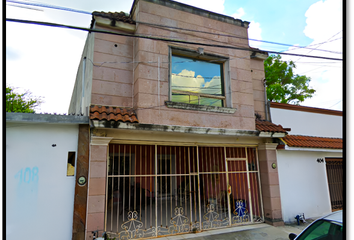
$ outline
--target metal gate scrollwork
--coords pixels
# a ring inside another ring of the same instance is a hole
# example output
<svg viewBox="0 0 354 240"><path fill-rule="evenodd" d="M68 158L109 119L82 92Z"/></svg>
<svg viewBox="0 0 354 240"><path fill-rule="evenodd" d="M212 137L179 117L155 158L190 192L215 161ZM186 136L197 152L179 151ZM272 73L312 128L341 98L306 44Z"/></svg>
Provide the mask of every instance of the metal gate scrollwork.
<svg viewBox="0 0 354 240"><path fill-rule="evenodd" d="M228 226L229 222L229 221L228 217L227 217L223 219L218 219L219 217L219 213L215 212L215 205L213 204L208 204L207 207L207 211L203 218L206 221L203 221L203 229L209 229L224 226Z"/></svg>
<svg viewBox="0 0 354 240"><path fill-rule="evenodd" d="M174 225L170 227L171 231L170 232L171 234L176 233L190 232L190 228L189 219L185 216L183 214L183 208L181 207L176 207L175 210L175 215L170 221L171 225L172 224Z"/></svg>
<svg viewBox="0 0 354 240"><path fill-rule="evenodd" d="M242 200L237 200L235 204L236 206L234 212L233 210L234 217L232 217L232 224L242 223L246 223L250 221L250 219L248 211L246 208L245 202Z"/></svg>

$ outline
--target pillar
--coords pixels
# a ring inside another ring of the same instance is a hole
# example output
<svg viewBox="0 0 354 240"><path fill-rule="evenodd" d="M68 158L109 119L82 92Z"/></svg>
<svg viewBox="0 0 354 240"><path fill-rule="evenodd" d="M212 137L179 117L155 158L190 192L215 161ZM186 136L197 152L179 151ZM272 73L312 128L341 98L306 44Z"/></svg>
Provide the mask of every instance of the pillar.
<svg viewBox="0 0 354 240"><path fill-rule="evenodd" d="M78 150L76 168L76 180L75 185L74 206L73 223L72 240L81 240L85 239L86 214L87 202L87 190L88 192L87 184L79 184L78 181L81 176L88 180L89 160L89 124L79 124L78 145Z"/></svg>
<svg viewBox="0 0 354 240"><path fill-rule="evenodd" d="M98 237L102 237L102 232L103 234L105 228L104 224L105 218L105 202L106 184L107 170L108 148L109 142L113 139L110 137L100 137L92 136L90 146L90 162L89 171L88 190L87 213L86 236L86 240L92 240L93 236L92 231L98 230Z"/></svg>
<svg viewBox="0 0 354 240"><path fill-rule="evenodd" d="M280 226L284 225L282 217L281 202L279 181L278 172L278 166L277 162L276 151L277 143L263 143L258 146L259 161L262 192L263 205L265 220L265 222L274 226Z"/></svg>

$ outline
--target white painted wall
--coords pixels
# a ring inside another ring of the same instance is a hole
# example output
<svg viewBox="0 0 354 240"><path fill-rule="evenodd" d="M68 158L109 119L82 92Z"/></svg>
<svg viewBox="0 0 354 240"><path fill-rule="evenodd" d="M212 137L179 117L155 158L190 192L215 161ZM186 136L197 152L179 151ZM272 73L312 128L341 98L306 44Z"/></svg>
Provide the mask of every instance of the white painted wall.
<svg viewBox="0 0 354 240"><path fill-rule="evenodd" d="M56 240L71 239L72 235L73 211L75 184L75 176L66 176L67 170L67 159L69 151L75 151L77 156L78 132L78 125L39 124L27 123L29 124L7 123L6 126L6 239L10 240L25 239ZM56 147L51 146L56 143Z"/></svg>
<svg viewBox="0 0 354 240"><path fill-rule="evenodd" d="M338 116L307 112L298 111L290 110L275 108L271 108L271 118L273 123L281 125L286 128L291 128L289 134L294 135L301 135L312 136L325 137L342 138L342 116Z"/></svg>
<svg viewBox="0 0 354 240"><path fill-rule="evenodd" d="M278 150L277 155L278 169L282 211L284 222L288 223L292 222L296 222L295 216L301 213L305 213L305 218L316 218L331 212L331 208L325 163L318 163L316 158L335 157L342 157L342 153L317 151L304 151Z"/></svg>

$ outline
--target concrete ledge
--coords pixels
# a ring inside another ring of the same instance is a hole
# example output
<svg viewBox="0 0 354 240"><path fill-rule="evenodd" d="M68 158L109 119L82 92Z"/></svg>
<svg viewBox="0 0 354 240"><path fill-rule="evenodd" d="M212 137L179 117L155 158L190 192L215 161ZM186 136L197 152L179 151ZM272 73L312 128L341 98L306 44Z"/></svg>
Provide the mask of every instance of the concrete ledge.
<svg viewBox="0 0 354 240"><path fill-rule="evenodd" d="M199 105L184 103L168 101L165 101L165 105L170 108L174 108L181 109L199 111L204 111L211 112L224 113L231 114L235 113L237 109L235 108L221 107L213 106Z"/></svg>
<svg viewBox="0 0 354 240"><path fill-rule="evenodd" d="M46 114L24 113L8 113L7 111L6 116L6 122L11 123L38 123L59 124L89 124L89 117L87 116L65 115Z"/></svg>
<svg viewBox="0 0 354 240"><path fill-rule="evenodd" d="M148 131L171 132L181 133L202 134L217 135L234 136L257 137L259 132L255 130L241 130L233 129L211 128L200 127L184 126L161 125L151 124L129 123L111 121L107 121L91 120L91 126L95 128L107 128L124 129Z"/></svg>

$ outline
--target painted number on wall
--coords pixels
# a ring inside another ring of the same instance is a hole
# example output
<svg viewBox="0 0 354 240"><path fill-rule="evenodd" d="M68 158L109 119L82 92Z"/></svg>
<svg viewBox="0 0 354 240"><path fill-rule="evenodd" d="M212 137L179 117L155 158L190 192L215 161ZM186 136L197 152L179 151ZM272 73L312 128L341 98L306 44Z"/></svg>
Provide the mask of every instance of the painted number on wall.
<svg viewBox="0 0 354 240"><path fill-rule="evenodd" d="M37 211L38 199L38 194L39 172L39 168L36 166L31 168L27 167L21 169L16 173L14 177L17 183L16 191L15 196L15 201L14 201L16 208L16 212L29 216L36 215Z"/></svg>
<svg viewBox="0 0 354 240"><path fill-rule="evenodd" d="M19 184L24 183L34 183L38 182L38 171L39 173L38 167L33 167L32 169L28 167L24 169L21 169L15 176L16 179L19 179Z"/></svg>

